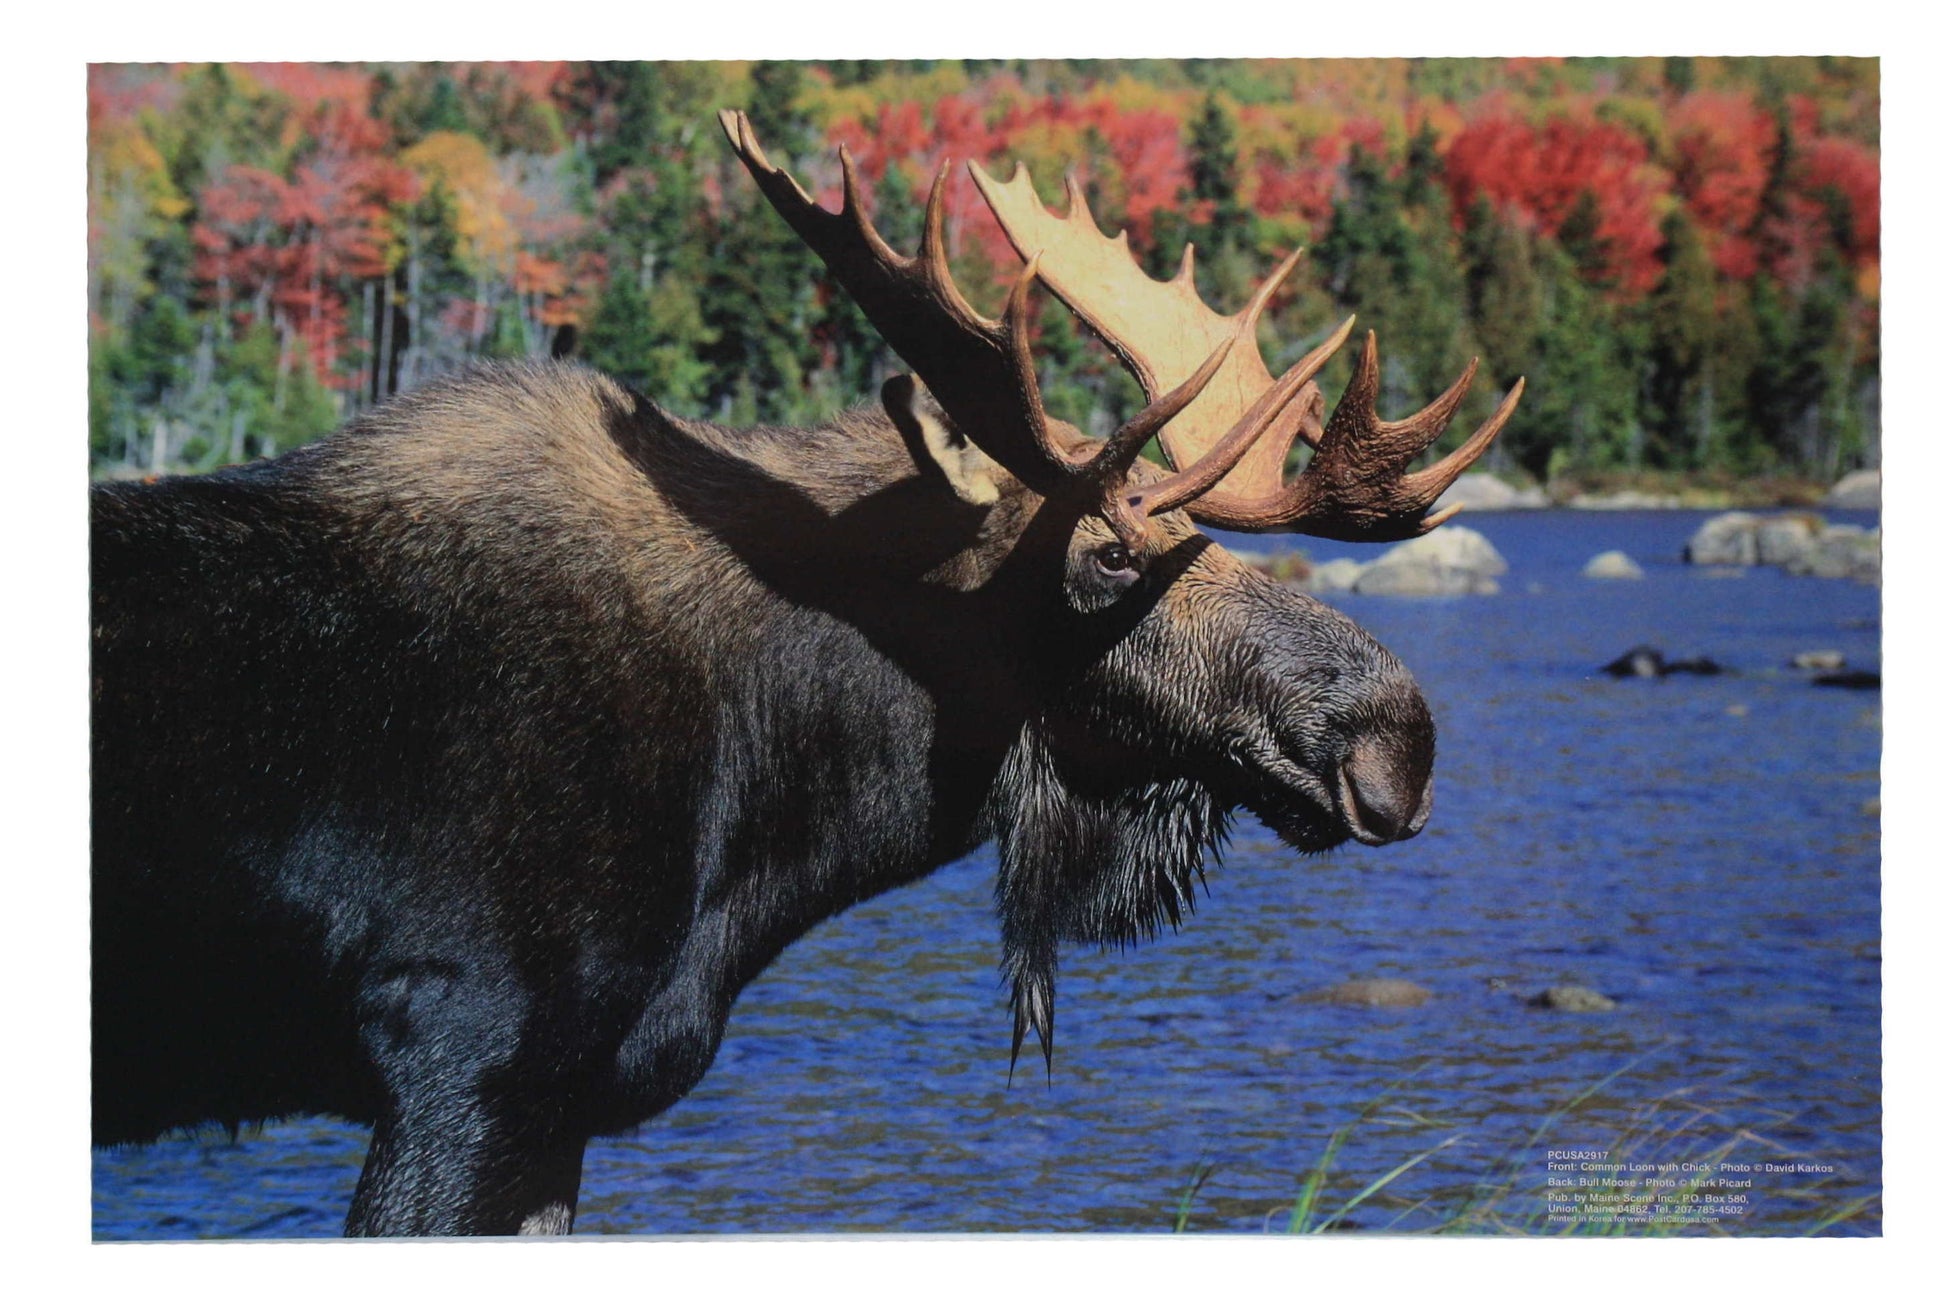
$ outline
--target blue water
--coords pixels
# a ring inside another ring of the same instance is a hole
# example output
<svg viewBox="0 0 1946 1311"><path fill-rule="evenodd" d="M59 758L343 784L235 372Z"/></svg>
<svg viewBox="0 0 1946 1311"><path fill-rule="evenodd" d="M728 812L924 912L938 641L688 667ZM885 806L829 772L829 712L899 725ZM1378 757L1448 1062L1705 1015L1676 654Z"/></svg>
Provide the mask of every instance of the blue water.
<svg viewBox="0 0 1946 1311"><path fill-rule="evenodd" d="M1475 1202L1470 1227L1538 1229L1547 1149L1611 1149L1644 1163L1696 1159L1831 1166L1831 1173L1758 1176L1745 1214L1716 1221L1717 1233L1793 1233L1876 1191L1880 1165L1878 796L1878 695L1816 687L1783 665L1798 650L1837 647L1857 666L1878 667L1878 591L1759 568L1720 578L1678 563L1695 512L1468 515L1511 563L1499 596L1434 600L1332 598L1407 661L1440 723L1437 806L1427 831L1409 844L1298 858L1248 820L1184 931L1125 954L1073 950L1062 966L1053 1084L1034 1062L1009 1084L990 861L984 853L829 923L790 949L741 999L716 1065L689 1098L630 1138L594 1143L586 1159L579 1232L1167 1231L1198 1169L1214 1167L1185 1210L1192 1231L1275 1231L1336 1130L1350 1128L1324 1182L1322 1217L1400 1164L1430 1154L1344 1214L1361 1228L1426 1229ZM336 1235L362 1160L364 1131L323 1118L276 1125L233 1142L207 1136L94 1156L96 1237ZM1719 660L1734 674L1617 683L1593 671L1638 642ZM1415 1009L1367 1009L1300 1000L1314 990L1368 976L1409 978L1434 994ZM1620 1003L1609 1013L1534 1010L1523 999L1556 983L1592 986ZM1580 565L1610 547L1628 551L1648 572L1640 583L1583 581ZM1869 1201L1831 1233L1877 1232L1879 1212Z"/></svg>

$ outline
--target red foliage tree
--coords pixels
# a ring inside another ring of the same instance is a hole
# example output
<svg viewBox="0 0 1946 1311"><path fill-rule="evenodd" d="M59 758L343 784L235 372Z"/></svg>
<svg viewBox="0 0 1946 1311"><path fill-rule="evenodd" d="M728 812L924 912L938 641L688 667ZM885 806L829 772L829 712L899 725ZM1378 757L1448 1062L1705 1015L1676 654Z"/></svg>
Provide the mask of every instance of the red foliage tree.
<svg viewBox="0 0 1946 1311"><path fill-rule="evenodd" d="M1477 196L1484 196L1506 215L1554 237L1585 194L1593 196L1599 217L1596 236L1603 253L1603 277L1620 295L1630 299L1652 290L1660 275L1660 219L1668 198L1670 180L1666 171L1652 162L1646 142L1619 124L1598 119L1588 112L1554 115L1538 126L1497 105L1475 116L1451 143L1445 163L1456 215L1464 213Z"/></svg>
<svg viewBox="0 0 1946 1311"><path fill-rule="evenodd" d="M1674 184L1707 243L1719 272L1736 281L1754 275L1759 263L1758 247L1749 235L1757 218L1777 139L1776 123L1748 93L1698 92L1683 97L1671 107L1668 118L1673 157Z"/></svg>

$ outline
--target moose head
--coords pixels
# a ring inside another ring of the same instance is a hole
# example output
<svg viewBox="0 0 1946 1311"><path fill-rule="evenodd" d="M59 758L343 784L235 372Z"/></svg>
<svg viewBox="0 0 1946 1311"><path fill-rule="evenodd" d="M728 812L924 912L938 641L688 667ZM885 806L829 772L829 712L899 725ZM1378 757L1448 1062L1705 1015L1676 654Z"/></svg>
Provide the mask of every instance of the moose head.
<svg viewBox="0 0 1946 1311"><path fill-rule="evenodd" d="M1458 510L1428 510L1510 419L1523 387L1519 382L1468 441L1425 470L1407 470L1441 435L1471 384L1478 360L1435 402L1401 422L1379 419L1377 339L1368 333L1350 385L1327 421L1316 375L1352 332L1350 319L1274 380L1254 340L1259 317L1301 253L1288 257L1236 315L1217 315L1194 289L1192 246L1172 281L1153 280L1134 263L1125 239L1103 236L1072 176L1065 218L1043 209L1023 166L1004 184L971 164L971 177L1025 263L997 321L979 314L956 288L945 257L943 161L929 193L919 253L905 258L889 247L863 212L850 152L842 150L843 207L833 214L766 158L746 115L726 110L720 119L733 147L766 197L918 375L890 378L880 398L922 475L991 525L950 577L955 586L1005 597L1018 645L1041 675L1041 694L988 802L988 821L1001 846L1000 912L1014 1008L1014 1054L1031 1025L1051 1061L1054 956L1058 941L1132 942L1181 917L1234 808L1248 809L1300 851L1321 851L1350 839L1377 845L1415 836L1430 815L1435 728L1419 689L1398 661L1346 617L1241 565L1196 526L1383 542L1424 534ZM1048 286L1138 378L1148 405L1098 441L1045 413L1029 348L1030 290ZM1301 473L1287 483L1284 468L1297 440L1313 451ZM1140 458L1158 438L1168 470Z"/></svg>

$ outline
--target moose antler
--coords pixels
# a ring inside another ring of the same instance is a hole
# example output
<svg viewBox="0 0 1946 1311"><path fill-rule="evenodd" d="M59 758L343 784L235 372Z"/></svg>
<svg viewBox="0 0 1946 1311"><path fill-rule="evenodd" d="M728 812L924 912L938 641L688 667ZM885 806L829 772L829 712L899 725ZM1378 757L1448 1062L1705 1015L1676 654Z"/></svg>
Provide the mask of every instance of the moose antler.
<svg viewBox="0 0 1946 1311"><path fill-rule="evenodd" d="M1425 533L1458 511L1457 505L1429 517L1425 512L1503 428L1523 393L1524 379L1515 384L1491 418L1459 448L1427 470L1407 475L1407 466L1438 439L1473 379L1477 358L1448 391L1418 414L1393 424L1380 420L1375 409L1378 374L1375 335L1368 334L1355 376L1321 433L1314 418L1322 403L1309 379L1349 335L1349 319L1285 377L1302 372L1309 395L1297 406L1280 405L1289 418L1265 426L1260 440L1210 490L1187 503L1187 511L1201 523L1247 531L1291 531L1346 540L1395 540ZM1238 341L1221 372L1160 436L1164 452L1179 471L1200 467L1206 456L1224 447L1234 422L1274 388L1254 341L1256 319L1302 252L1289 256L1236 316L1219 316L1201 300L1193 284L1193 246L1187 246L1177 277L1164 284L1137 267L1123 233L1111 240L1099 232L1073 175L1067 179L1068 213L1058 220L1042 206L1022 165L1004 185L973 164L974 180L1017 251L1033 252L1036 274L1110 346L1151 395L1174 384L1205 343L1228 336ZM1282 468L1295 439L1314 446L1316 454L1295 482L1285 485Z"/></svg>
<svg viewBox="0 0 1946 1311"><path fill-rule="evenodd" d="M844 202L836 214L819 206L788 173L767 161L746 114L724 110L719 117L730 143L770 203L822 260L895 350L912 366L965 435L1029 487L1045 495L1083 493L1097 498L1097 510L1131 550L1146 538L1148 517L1204 497L1279 419L1330 351L1309 356L1274 386L1258 360L1263 383L1235 408L1234 422L1191 459L1175 459L1176 473L1158 483L1136 487L1126 477L1144 445L1189 408L1224 369L1239 342L1249 342L1257 314L1275 281L1243 316L1185 346L1165 382L1152 373L1141 377L1151 402L1084 460L1072 456L1051 438L1028 346L1028 292L1041 275L1040 262L1032 256L1010 290L1001 321L986 319L968 304L952 280L945 253L944 204L949 161L942 161L929 193L920 252L909 259L892 250L862 211L851 154L840 148Z"/></svg>

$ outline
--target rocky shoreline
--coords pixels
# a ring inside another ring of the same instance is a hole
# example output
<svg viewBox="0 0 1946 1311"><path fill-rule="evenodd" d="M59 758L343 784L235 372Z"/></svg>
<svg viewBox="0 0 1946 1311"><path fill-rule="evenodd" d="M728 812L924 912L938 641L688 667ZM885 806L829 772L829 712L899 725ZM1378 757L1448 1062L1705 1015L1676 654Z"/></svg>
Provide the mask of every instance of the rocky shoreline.
<svg viewBox="0 0 1946 1311"><path fill-rule="evenodd" d="M1699 485L1674 491L1650 491L1632 487L1606 491L1586 491L1570 484L1518 487L1492 473L1472 472L1462 475L1436 503L1436 509L1463 503L1470 513L1559 508L1599 511L1659 509L1743 509L1764 508L1781 503L1744 492L1732 493ZM1824 508L1840 510L1878 510L1880 503L1881 480L1879 470L1859 470L1844 476L1817 500ZM1808 506L1815 497L1814 489L1810 495L1789 498L1791 504Z"/></svg>
<svg viewBox="0 0 1946 1311"><path fill-rule="evenodd" d="M1401 543L1374 560L1363 562L1344 557L1313 561L1300 554L1269 554L1238 550L1238 556L1285 584L1312 594L1339 592L1398 597L1484 596L1498 593L1509 565L1484 534L1474 527L1448 523L1425 536ZM1802 576L1850 579L1875 586L1880 580L1880 529L1829 522L1817 511L1793 509L1765 515L1739 509L1712 516L1693 533L1683 550L1684 561L1715 571L1734 574L1750 567L1771 566ZM1438 504L1464 503L1469 511L1496 512L1540 508L1616 509L1673 508L1659 498L1630 493L1600 498L1578 497L1558 507L1538 489L1517 490L1492 474L1463 475ZM1846 476L1826 494L1825 504L1836 510L1872 509L1878 505L1879 477L1875 470ZM1620 550L1607 550L1593 556L1582 569L1583 577L1622 583L1643 580L1644 569Z"/></svg>

